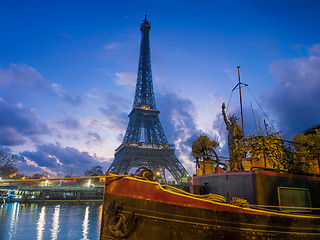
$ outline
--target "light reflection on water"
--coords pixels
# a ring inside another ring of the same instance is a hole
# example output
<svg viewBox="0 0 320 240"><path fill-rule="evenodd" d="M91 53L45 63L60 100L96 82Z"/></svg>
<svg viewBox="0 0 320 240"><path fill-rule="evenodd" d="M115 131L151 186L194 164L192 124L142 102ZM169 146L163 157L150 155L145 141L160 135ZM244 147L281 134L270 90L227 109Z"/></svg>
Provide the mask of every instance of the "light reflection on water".
<svg viewBox="0 0 320 240"><path fill-rule="evenodd" d="M90 240L99 239L102 209L102 203L94 204L90 203L86 204L32 204L6 203L0 205L0 239L17 240L26 240L30 239L44 240L49 239L54 240L63 239L69 240L77 239Z"/></svg>
<svg viewBox="0 0 320 240"><path fill-rule="evenodd" d="M43 238L43 234L45 227L45 222L46 224L45 217L45 211L46 207L44 205L41 210L41 211L37 224L37 240L42 240Z"/></svg>
<svg viewBox="0 0 320 240"><path fill-rule="evenodd" d="M19 204L18 203L14 203L12 209L12 215L10 223L10 228L9 235L10 239L15 239L15 235L18 223L19 208Z"/></svg>
<svg viewBox="0 0 320 240"><path fill-rule="evenodd" d="M81 239L85 240L89 239L87 238L89 225L89 218L88 220L89 214L89 207L86 207L85 216L83 220L82 228L83 232L83 238Z"/></svg>
<svg viewBox="0 0 320 240"><path fill-rule="evenodd" d="M51 237L52 240L56 240L58 236L59 230L59 219L60 209L60 205L56 205L58 206L55 206L55 210L52 218L52 222Z"/></svg>

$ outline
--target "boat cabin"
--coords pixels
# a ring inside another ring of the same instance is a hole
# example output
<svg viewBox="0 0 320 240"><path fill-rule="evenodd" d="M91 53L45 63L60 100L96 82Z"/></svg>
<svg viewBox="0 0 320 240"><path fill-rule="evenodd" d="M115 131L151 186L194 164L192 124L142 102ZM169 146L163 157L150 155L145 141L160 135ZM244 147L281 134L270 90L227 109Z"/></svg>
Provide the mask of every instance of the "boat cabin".
<svg viewBox="0 0 320 240"><path fill-rule="evenodd" d="M275 171L274 169L258 168L253 168L249 171L235 171L206 174L198 176L194 176L193 182L190 191L196 194L204 194L213 193L220 194L226 198L227 202L229 202L235 197L243 198L248 201L251 206L255 206L259 208L267 208L270 210L275 210L285 212L294 212L305 213L320 214L320 196L319 192L320 186L320 175L312 174L293 174Z"/></svg>

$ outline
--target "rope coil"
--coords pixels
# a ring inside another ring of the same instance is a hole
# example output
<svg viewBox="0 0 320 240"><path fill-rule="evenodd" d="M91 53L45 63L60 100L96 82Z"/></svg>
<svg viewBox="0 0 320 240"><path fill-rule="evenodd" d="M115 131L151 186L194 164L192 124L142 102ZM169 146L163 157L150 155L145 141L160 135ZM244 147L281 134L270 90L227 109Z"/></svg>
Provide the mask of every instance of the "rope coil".
<svg viewBox="0 0 320 240"><path fill-rule="evenodd" d="M222 196L217 194L213 194L199 195L190 193L174 187L167 185L161 185L161 188L175 192L179 193L196 198L204 199L216 202L225 203L226 203L226 199Z"/></svg>

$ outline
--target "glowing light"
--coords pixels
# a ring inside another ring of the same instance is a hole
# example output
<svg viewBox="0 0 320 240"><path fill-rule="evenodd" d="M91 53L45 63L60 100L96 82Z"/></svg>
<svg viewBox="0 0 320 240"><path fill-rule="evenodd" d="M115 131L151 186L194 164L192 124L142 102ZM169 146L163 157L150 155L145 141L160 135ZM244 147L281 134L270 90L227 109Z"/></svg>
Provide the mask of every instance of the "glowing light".
<svg viewBox="0 0 320 240"><path fill-rule="evenodd" d="M52 222L51 237L52 240L56 240L58 236L59 230L59 222L60 224L59 220L60 210L60 205L57 205L55 208L54 213L52 218Z"/></svg>
<svg viewBox="0 0 320 240"><path fill-rule="evenodd" d="M157 171L156 174L157 178L158 177L161 175L160 171Z"/></svg>
<svg viewBox="0 0 320 240"><path fill-rule="evenodd" d="M87 187L90 187L91 182L91 178L88 182Z"/></svg>
<svg viewBox="0 0 320 240"><path fill-rule="evenodd" d="M10 229L9 233L10 239L15 239L15 237L17 229L19 217L18 218L20 208L20 204L16 202L15 202L13 206L12 218L11 219L10 225Z"/></svg>
<svg viewBox="0 0 320 240"><path fill-rule="evenodd" d="M45 186L46 188L48 184L48 180L46 180L45 182Z"/></svg>
<svg viewBox="0 0 320 240"><path fill-rule="evenodd" d="M82 226L83 232L83 238L81 239L89 239L87 238L89 227L89 206L87 206L86 209L84 218Z"/></svg>
<svg viewBox="0 0 320 240"><path fill-rule="evenodd" d="M41 210L41 211L37 224L37 240L41 240L43 239L43 235L45 227L45 212L46 208L44 205Z"/></svg>
<svg viewBox="0 0 320 240"><path fill-rule="evenodd" d="M99 222L98 220L98 226L100 227L102 219L103 207L103 205L100 205L99 210L98 218Z"/></svg>

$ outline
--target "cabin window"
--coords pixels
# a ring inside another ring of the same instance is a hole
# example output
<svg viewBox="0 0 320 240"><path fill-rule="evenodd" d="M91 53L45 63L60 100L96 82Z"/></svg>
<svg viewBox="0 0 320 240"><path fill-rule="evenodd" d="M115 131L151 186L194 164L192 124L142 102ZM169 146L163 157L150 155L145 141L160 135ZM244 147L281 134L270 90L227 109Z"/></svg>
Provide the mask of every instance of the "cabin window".
<svg viewBox="0 0 320 240"><path fill-rule="evenodd" d="M302 188L279 187L278 187L278 193L279 207L281 211L286 212L311 212L311 206L310 193L308 189Z"/></svg>

